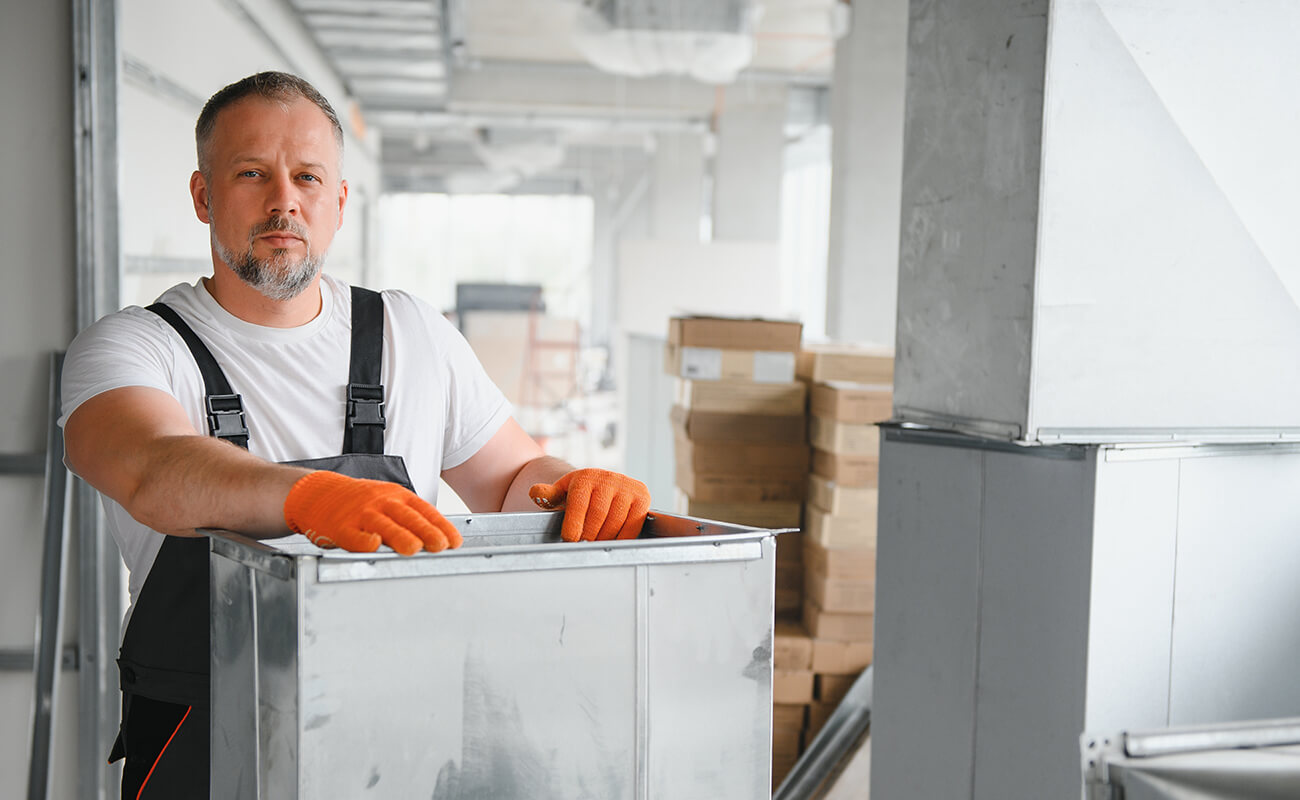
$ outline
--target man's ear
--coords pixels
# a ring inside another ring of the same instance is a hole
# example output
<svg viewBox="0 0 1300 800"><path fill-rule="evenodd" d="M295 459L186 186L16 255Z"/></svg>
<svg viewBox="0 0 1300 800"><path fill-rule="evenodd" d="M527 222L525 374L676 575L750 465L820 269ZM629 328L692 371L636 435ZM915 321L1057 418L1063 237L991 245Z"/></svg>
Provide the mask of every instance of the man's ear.
<svg viewBox="0 0 1300 800"><path fill-rule="evenodd" d="M196 215L200 221L206 224L211 224L210 209L210 197L206 181L201 172L196 170L191 177L189 186Z"/></svg>
<svg viewBox="0 0 1300 800"><path fill-rule="evenodd" d="M340 180L338 216L338 221L336 229L341 229L343 222L343 214L348 195L349 188L346 180Z"/></svg>

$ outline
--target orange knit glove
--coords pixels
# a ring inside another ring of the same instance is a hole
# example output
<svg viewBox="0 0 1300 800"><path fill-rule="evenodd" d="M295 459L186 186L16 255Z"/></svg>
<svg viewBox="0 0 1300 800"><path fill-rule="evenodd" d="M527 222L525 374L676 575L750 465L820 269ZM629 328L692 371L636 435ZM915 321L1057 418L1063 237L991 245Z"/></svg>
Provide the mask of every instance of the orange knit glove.
<svg viewBox="0 0 1300 800"><path fill-rule="evenodd" d="M382 542L403 555L412 555L423 549L435 552L460 546L463 540L456 528L431 505L404 487L384 481L351 478L338 473L323 470L313 472L300 479L292 486L284 505L284 517L290 529L305 536L319 547L338 547L355 552L374 552Z"/></svg>
<svg viewBox="0 0 1300 800"><path fill-rule="evenodd" d="M565 474L553 484L534 484L528 494L538 506L547 510L566 508L562 526L562 538L567 542L635 538L639 535L650 505L650 494L645 484L622 474L598 469L578 469Z"/></svg>

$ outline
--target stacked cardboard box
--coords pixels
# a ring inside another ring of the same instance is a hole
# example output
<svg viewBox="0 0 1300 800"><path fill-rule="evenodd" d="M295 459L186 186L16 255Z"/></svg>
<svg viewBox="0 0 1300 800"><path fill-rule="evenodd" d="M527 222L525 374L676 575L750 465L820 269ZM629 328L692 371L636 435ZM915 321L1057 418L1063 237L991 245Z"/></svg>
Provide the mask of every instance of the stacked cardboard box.
<svg viewBox="0 0 1300 800"><path fill-rule="evenodd" d="M768 528L799 528L812 458L806 435L807 385L795 379L802 325L791 322L694 317L672 319L665 354L665 371L678 379L672 418L675 434L677 511L692 516ZM777 548L776 610L787 618L779 622L774 650L773 787L783 779L801 752L808 708L813 699L812 642L798 626L804 577L802 533L780 535Z"/></svg>
<svg viewBox="0 0 1300 800"><path fill-rule="evenodd" d="M811 741L843 697L855 678L872 661L878 491L879 431L875 424L891 417L893 356L886 351L848 346L806 347L799 355L798 376L809 384L809 440L814 452L805 513L803 626L811 640L810 671L815 675L804 740Z"/></svg>
<svg viewBox="0 0 1300 800"><path fill-rule="evenodd" d="M693 516L768 528L799 527L811 454L803 432L806 427L806 387L795 375L802 326L799 322L708 317L672 318L665 353L665 370L676 378L676 394L672 417L675 435L676 511ZM802 544L797 535L783 535L777 547L777 611L797 610L801 602L802 574Z"/></svg>

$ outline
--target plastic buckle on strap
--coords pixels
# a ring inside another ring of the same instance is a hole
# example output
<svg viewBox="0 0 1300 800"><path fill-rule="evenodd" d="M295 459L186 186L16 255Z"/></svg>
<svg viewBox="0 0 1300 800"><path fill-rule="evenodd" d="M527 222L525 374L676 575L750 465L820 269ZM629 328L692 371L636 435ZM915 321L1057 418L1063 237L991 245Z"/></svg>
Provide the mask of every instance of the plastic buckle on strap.
<svg viewBox="0 0 1300 800"><path fill-rule="evenodd" d="M216 437L225 439L239 437L247 437L249 433L245 423L244 412L241 396L237 394L209 395L205 397L210 434Z"/></svg>
<svg viewBox="0 0 1300 800"><path fill-rule="evenodd" d="M383 411L383 407L385 400L385 394L383 385L347 384L347 403L348 415L347 424L349 428L359 425L377 425L383 427L387 424Z"/></svg>

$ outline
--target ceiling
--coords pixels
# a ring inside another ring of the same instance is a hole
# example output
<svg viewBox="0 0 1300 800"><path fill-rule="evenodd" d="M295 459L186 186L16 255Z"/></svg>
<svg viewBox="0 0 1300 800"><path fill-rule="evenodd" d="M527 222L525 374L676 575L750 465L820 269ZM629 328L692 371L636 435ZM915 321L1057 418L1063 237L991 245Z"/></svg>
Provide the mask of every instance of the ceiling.
<svg viewBox="0 0 1300 800"><path fill-rule="evenodd" d="M667 131L708 131L728 92L788 92L795 113L824 114L824 95L831 71L835 29L842 28L847 6L842 0L588 0L593 9L583 10L584 0L287 0L357 101L366 126L379 131L385 187L390 190L582 192L604 172L635 170L653 150L655 133ZM706 2L716 7L760 6L757 22L752 24L754 57L733 84L712 86L684 76L627 77L595 69L576 44L574 32L582 14L659 14L659 24L689 27Z"/></svg>

